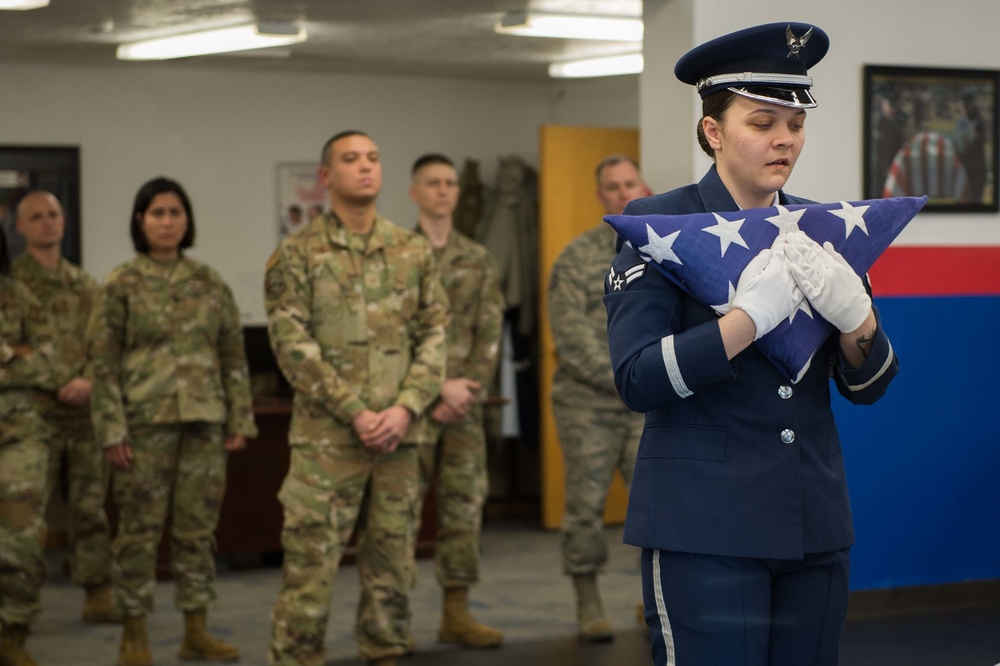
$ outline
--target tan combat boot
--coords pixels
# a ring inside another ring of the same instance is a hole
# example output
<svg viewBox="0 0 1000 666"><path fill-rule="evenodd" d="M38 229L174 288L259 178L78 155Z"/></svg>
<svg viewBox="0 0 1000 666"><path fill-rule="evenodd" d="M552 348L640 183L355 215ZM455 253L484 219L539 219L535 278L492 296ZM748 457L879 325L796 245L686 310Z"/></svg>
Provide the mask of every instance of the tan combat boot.
<svg viewBox="0 0 1000 666"><path fill-rule="evenodd" d="M453 643L469 647L483 648L500 646L503 641L503 635L501 631L484 625L476 621L469 612L468 605L468 587L458 587L444 589L443 615L439 631L439 641L445 643Z"/></svg>
<svg viewBox="0 0 1000 666"><path fill-rule="evenodd" d="M238 661L240 657L240 651L234 646L223 642L210 635L206 630L207 622L206 610L202 609L194 611L185 611L184 616L185 635L178 656L183 660L197 660L215 662Z"/></svg>
<svg viewBox="0 0 1000 666"><path fill-rule="evenodd" d="M113 589L110 583L85 587L86 595L81 616L83 622L90 623L120 623L122 619L120 614L114 609Z"/></svg>
<svg viewBox="0 0 1000 666"><path fill-rule="evenodd" d="M153 661L146 628L146 617L142 616L129 616L123 618L123 632L120 646L118 666L153 666Z"/></svg>
<svg viewBox="0 0 1000 666"><path fill-rule="evenodd" d="M579 629L579 638L586 642L610 642L614 640L614 636L610 622L606 619L598 592L596 575L574 575L573 579L577 600L577 613Z"/></svg>
<svg viewBox="0 0 1000 666"><path fill-rule="evenodd" d="M28 625L6 624L3 627L3 635L0 644L0 666L38 666L29 654L23 649L28 632Z"/></svg>

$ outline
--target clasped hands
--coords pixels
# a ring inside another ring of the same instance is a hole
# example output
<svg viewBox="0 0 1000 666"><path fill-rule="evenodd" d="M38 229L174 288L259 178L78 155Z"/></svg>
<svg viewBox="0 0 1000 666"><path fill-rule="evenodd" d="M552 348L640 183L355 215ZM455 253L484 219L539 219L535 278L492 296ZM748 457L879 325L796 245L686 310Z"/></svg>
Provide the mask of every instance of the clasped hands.
<svg viewBox="0 0 1000 666"><path fill-rule="evenodd" d="M455 424L468 418L472 409L479 400L480 383L471 379L460 377L444 381L439 399L432 409L430 414L431 418L439 423L447 425Z"/></svg>
<svg viewBox="0 0 1000 666"><path fill-rule="evenodd" d="M378 412L365 408L352 419L351 424L364 446L373 451L380 453L389 453L395 450L402 441L413 420L413 414L406 408L400 405L394 405Z"/></svg>
<svg viewBox="0 0 1000 666"><path fill-rule="evenodd" d="M864 323L871 310L871 301L860 278L828 241L822 247L800 230L779 236L768 250L764 250L748 264L741 274L731 306L744 311L751 319L756 327L755 340L771 331L800 307L803 300L807 300L814 310L843 333L854 331Z"/></svg>

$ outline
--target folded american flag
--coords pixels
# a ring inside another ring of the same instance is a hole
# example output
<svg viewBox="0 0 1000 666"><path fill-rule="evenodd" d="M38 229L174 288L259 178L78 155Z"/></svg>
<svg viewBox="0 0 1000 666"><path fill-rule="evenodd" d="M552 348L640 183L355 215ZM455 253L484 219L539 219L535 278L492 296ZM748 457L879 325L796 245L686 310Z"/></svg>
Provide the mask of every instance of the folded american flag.
<svg viewBox="0 0 1000 666"><path fill-rule="evenodd" d="M653 263L686 292L721 315L727 312L741 273L753 257L770 247L779 234L800 230L821 245L828 240L859 275L863 276L875 261L928 200L923 196L818 204L776 206L731 212L678 215L605 216L605 220L649 262ZM804 307L754 343L790 380L797 381L805 373L815 352L834 328L809 307Z"/></svg>

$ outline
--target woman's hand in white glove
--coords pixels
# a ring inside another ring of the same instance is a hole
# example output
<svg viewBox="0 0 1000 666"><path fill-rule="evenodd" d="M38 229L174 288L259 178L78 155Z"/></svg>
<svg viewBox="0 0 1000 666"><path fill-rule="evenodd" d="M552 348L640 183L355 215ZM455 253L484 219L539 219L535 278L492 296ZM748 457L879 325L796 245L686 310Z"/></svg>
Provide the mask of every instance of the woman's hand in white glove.
<svg viewBox="0 0 1000 666"><path fill-rule="evenodd" d="M843 333L854 331L864 323L871 311L872 304L861 279L842 256L827 242L821 247L802 231L787 233L784 251L792 277L806 299L819 314Z"/></svg>
<svg viewBox="0 0 1000 666"><path fill-rule="evenodd" d="M784 241L779 238L771 248L763 251L750 261L740 276L732 302L732 307L744 311L752 320L756 328L754 340L761 338L791 316L803 301L803 294L791 276L783 249Z"/></svg>

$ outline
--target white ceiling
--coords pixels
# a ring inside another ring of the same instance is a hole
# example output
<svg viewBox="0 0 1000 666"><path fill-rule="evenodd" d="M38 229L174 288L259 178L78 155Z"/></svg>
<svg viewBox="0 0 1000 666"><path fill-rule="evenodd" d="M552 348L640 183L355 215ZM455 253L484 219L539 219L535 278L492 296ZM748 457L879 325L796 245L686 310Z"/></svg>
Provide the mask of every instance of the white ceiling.
<svg viewBox="0 0 1000 666"><path fill-rule="evenodd" d="M494 34L493 25L504 12L530 9L549 12L641 16L642 0L51 0L50 7L28 11L0 11L0 62L113 64L116 44L142 38L251 21L298 21L306 27L310 39L292 47L289 57L211 56L185 60L186 64L294 71L342 71L545 81L549 62L594 55L608 55L636 51L638 45L615 42L549 39ZM122 63L118 66L141 67L145 63Z"/></svg>

